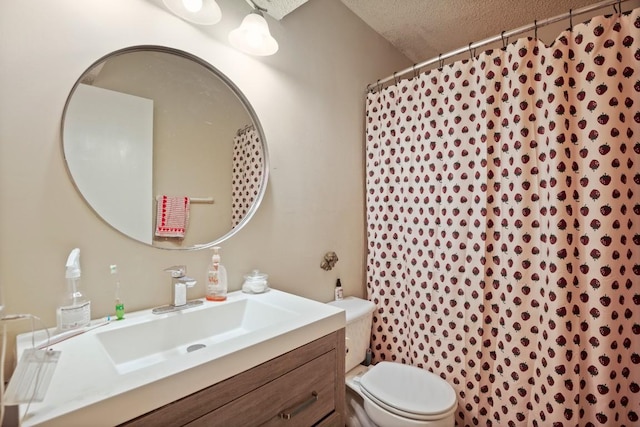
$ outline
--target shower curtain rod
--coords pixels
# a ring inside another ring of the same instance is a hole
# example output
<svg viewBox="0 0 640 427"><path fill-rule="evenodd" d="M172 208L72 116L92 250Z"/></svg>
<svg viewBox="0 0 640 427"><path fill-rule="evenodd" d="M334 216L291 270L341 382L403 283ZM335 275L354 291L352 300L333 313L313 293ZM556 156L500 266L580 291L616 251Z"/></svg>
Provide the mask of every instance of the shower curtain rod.
<svg viewBox="0 0 640 427"><path fill-rule="evenodd" d="M395 72L391 75L367 86L367 91L375 91L380 89L384 83L397 79L401 76L410 72L417 73L423 67L440 62L442 67L444 60L463 53L470 52L475 56L475 49L493 43L500 41L504 42L513 36L521 34L533 30L537 31L538 28L568 19L572 19L575 16L594 11L609 6L618 5L617 13L622 13L621 4L630 0L606 0L578 9L569 11L569 12L550 18L542 20L508 31L504 31L500 34L475 43L470 43L467 47L463 47L449 52L445 54L441 54L437 57L422 62L397 72Z"/></svg>
<svg viewBox="0 0 640 427"><path fill-rule="evenodd" d="M249 124L247 125L246 125L242 128L238 130L236 134L237 136L241 136L241 135L254 127L254 125L253 124Z"/></svg>

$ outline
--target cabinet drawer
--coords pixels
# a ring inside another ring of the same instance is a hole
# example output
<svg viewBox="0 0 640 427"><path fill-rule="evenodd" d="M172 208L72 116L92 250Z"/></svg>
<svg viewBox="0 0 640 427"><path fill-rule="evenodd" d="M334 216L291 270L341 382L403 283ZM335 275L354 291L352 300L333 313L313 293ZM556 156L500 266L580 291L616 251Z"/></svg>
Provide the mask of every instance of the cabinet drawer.
<svg viewBox="0 0 640 427"><path fill-rule="evenodd" d="M274 380L215 410L189 423L188 427L233 426L255 426L259 425L276 426L312 426L320 421L335 409L336 369L336 350L324 354ZM282 418L280 414L289 414L289 419Z"/></svg>

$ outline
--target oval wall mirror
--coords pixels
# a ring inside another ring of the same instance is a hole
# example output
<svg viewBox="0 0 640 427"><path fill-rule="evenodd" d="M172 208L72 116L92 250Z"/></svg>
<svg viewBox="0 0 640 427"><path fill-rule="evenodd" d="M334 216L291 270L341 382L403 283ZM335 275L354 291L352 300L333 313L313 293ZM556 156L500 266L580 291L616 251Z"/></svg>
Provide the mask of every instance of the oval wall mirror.
<svg viewBox="0 0 640 427"><path fill-rule="evenodd" d="M265 139L256 114L245 97L229 78L201 59L180 50L156 46L136 46L111 53L97 61L80 76L67 99L62 120L62 145L67 168L75 187L97 215L118 231L140 242L160 248L190 250L212 247L231 237L249 221L259 206L266 189L268 177L268 153Z"/></svg>

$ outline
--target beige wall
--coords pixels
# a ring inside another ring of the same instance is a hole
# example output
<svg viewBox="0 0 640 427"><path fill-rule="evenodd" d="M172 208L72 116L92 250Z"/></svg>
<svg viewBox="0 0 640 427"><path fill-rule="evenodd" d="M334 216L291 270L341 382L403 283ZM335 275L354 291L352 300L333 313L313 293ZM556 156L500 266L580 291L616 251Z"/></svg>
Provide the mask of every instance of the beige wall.
<svg viewBox="0 0 640 427"><path fill-rule="evenodd" d="M78 195L68 177L61 152L60 121L66 97L79 75L92 63L109 52L128 46L145 44L164 45L187 51L208 61L232 79L251 102L263 126L270 152L270 182L261 208L247 226L222 246L222 258L230 274L230 290L240 289L243 274L257 268L269 274L271 286L324 302L332 299L335 280L340 276L347 295L364 295L364 194L363 161L364 93L367 84L411 64L337 0L312 0L279 22L269 18L270 29L281 45L277 55L260 59L244 55L228 46L226 36L250 9L242 0L217 0L223 11L223 21L211 28L193 26L168 13L158 0L1 0L0 5L0 281L7 313L34 313L48 326L55 325L55 307L65 285L64 264L71 248L81 247L82 288L91 300L93 318L113 313L114 296L108 265L118 263L127 310L132 311L169 303L171 282L163 268L182 263L201 284L189 293L190 299L205 295L202 283L210 255L207 251L188 252L153 249L124 237L99 220ZM325 251L335 250L341 259L334 270L326 272L318 268ZM25 331L31 326L26 322L12 325L12 331Z"/></svg>

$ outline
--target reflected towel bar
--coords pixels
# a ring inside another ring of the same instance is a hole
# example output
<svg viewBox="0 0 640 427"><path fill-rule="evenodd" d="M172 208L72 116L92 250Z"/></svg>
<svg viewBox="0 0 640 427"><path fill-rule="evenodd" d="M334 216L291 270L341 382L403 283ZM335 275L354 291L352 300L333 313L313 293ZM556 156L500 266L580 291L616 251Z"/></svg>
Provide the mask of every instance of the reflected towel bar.
<svg viewBox="0 0 640 427"><path fill-rule="evenodd" d="M212 204L214 203L214 199L212 197L209 197L205 198L189 198L190 203L197 203ZM163 196L156 196L156 201L157 201Z"/></svg>

